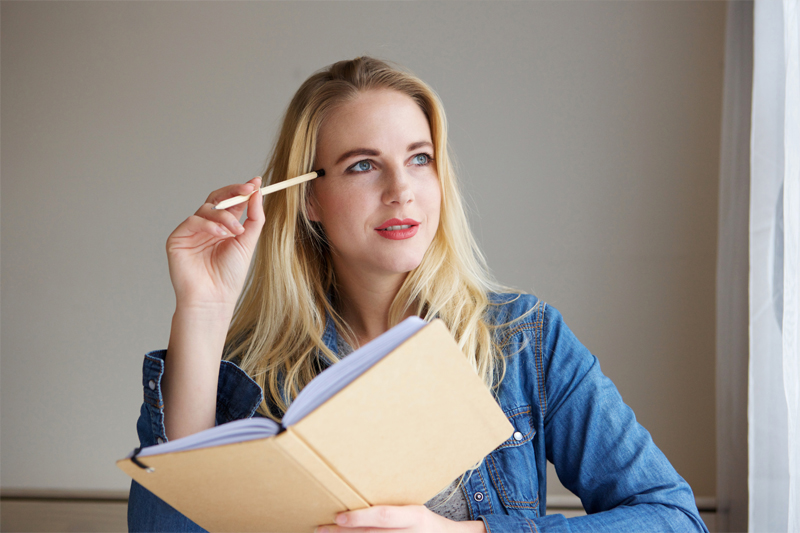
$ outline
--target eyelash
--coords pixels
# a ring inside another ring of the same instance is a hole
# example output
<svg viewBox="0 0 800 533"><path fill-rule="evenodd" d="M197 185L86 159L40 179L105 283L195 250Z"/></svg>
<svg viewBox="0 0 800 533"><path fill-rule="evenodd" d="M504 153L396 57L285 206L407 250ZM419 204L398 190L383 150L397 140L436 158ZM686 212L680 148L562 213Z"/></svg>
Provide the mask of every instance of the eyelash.
<svg viewBox="0 0 800 533"><path fill-rule="evenodd" d="M412 157L412 161L416 158L420 156L425 156L427 160L425 164L415 165L418 166L426 166L430 164L434 161L434 159L430 154L426 153L420 153L418 154L417 154Z"/></svg>
<svg viewBox="0 0 800 533"><path fill-rule="evenodd" d="M366 160L361 160L348 167L345 172L352 174L358 174L368 172L375 168L371 160L365 159ZM430 154L422 152L424 153L415 154L411 159L412 161L420 156L425 156L428 160L423 164L412 164L420 167L429 165L434 162L434 158ZM369 163L372 168L365 170L355 170L355 167L360 164L365 162Z"/></svg>

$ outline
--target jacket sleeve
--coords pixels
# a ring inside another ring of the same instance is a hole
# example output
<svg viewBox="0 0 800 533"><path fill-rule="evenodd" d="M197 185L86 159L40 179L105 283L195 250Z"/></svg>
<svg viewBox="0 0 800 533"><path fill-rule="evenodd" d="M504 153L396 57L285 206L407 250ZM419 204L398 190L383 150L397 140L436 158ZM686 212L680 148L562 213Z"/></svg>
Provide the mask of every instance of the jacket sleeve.
<svg viewBox="0 0 800 533"><path fill-rule="evenodd" d="M217 425L239 419L252 417L261 403L263 396L260 386L235 364L228 361L221 361L217 388L216 419ZM143 366L143 380L144 398L137 424L137 431L141 447L156 445L167 441L164 424L162 382L166 350L146 353ZM129 531L181 531L192 532L204 530L139 484L132 481L128 506L128 523Z"/></svg>
<svg viewBox="0 0 800 533"><path fill-rule="evenodd" d="M544 381L544 428L547 460L553 463L562 484L580 498L588 515L566 519L562 514L529 519L517 516L495 515L481 517L489 533L517 531L547 532L630 531L687 531L709 532L699 515L690 486L675 470L661 451L655 445L648 431L637 422L631 409L625 404L613 383L601 372L598 360L575 337L556 310L548 306L544 319L541 352Z"/></svg>

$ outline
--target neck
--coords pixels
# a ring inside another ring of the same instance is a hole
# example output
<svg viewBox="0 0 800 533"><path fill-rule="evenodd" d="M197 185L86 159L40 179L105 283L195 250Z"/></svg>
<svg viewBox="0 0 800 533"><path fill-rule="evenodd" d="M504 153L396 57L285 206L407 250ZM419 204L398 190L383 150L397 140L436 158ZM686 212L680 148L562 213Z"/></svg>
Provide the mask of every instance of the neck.
<svg viewBox="0 0 800 533"><path fill-rule="evenodd" d="M373 274L361 272L356 273L344 268L336 270L337 285L341 307L339 311L343 319L350 326L360 347L389 329L389 309L408 273L390 274ZM413 314L410 310L406 316Z"/></svg>

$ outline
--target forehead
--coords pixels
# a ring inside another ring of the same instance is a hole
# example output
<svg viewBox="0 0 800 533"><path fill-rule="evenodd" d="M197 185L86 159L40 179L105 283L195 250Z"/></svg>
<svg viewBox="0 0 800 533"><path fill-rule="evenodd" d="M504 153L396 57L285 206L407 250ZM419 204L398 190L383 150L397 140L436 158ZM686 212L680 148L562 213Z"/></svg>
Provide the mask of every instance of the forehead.
<svg viewBox="0 0 800 533"><path fill-rule="evenodd" d="M428 121L419 105L410 96L393 90L382 89L366 91L358 94L356 98L339 106L326 118L319 131L318 150L327 152L351 148L355 145L371 148L376 148L382 151L390 149L396 145L404 147L412 143L422 141L431 141L430 127Z"/></svg>

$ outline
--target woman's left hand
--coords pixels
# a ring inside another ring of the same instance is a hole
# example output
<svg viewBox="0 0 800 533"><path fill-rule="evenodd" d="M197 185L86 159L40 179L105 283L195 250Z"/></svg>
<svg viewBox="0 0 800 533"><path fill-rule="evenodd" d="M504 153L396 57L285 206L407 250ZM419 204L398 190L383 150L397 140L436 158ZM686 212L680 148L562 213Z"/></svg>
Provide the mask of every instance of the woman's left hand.
<svg viewBox="0 0 800 533"><path fill-rule="evenodd" d="M433 512L421 505L410 505L408 506L376 506L359 510L340 513L336 518L336 525L327 525L318 527L315 533L363 533L370 532L393 533L487 533L482 521L456 522L447 519Z"/></svg>

